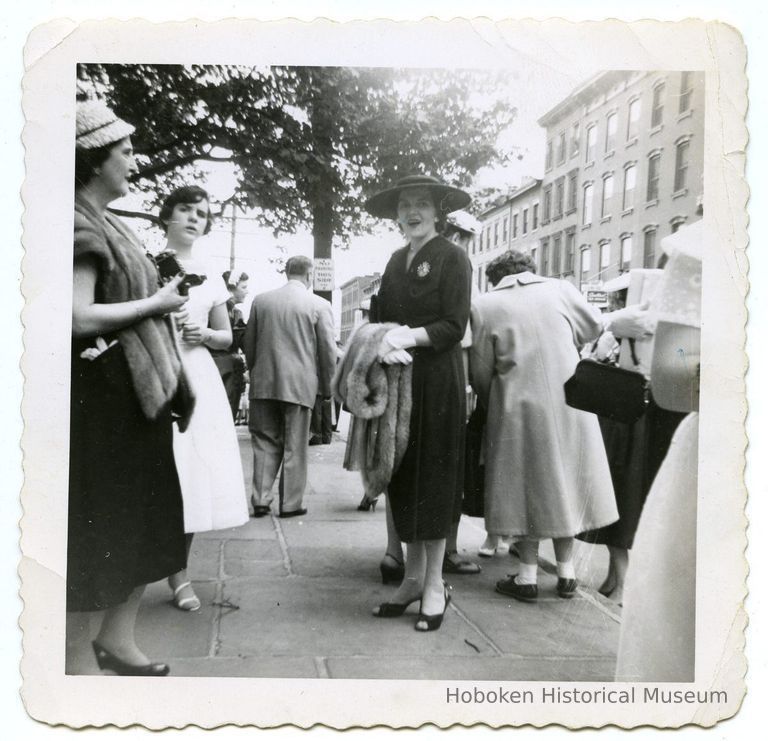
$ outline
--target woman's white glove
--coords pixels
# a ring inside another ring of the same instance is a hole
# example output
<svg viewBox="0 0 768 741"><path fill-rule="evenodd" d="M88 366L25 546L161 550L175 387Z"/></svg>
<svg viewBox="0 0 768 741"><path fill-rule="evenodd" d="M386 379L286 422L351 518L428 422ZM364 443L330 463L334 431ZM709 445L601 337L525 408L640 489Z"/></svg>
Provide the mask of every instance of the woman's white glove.
<svg viewBox="0 0 768 741"><path fill-rule="evenodd" d="M401 349L395 349L388 352L380 358L380 362L386 365L393 364L400 364L407 365L413 362L413 357L407 350Z"/></svg>
<svg viewBox="0 0 768 741"><path fill-rule="evenodd" d="M388 331L383 337L378 350L378 357L383 363L385 357L393 351L402 351L417 344L415 334L413 329L405 325L401 325ZM393 362L403 362L398 360Z"/></svg>

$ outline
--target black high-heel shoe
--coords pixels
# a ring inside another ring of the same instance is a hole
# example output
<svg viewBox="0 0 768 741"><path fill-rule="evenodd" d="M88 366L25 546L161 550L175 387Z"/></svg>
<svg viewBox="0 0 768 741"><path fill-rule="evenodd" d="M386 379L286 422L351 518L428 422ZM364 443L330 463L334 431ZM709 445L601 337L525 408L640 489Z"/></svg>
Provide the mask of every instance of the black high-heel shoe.
<svg viewBox="0 0 768 741"><path fill-rule="evenodd" d="M427 615L421 612L421 607L414 627L416 631L425 632L434 631L440 628L442 623L451 598L446 588L444 591L444 598L445 602L443 611L441 613L434 615ZM420 628L419 623L426 623L427 628Z"/></svg>
<svg viewBox="0 0 768 741"><path fill-rule="evenodd" d="M117 675L128 676L165 676L169 674L170 668L167 664L161 663L152 663L144 665L134 665L123 661L102 646L97 641L93 641L92 645L96 658L99 669L114 671Z"/></svg>
<svg viewBox="0 0 768 741"><path fill-rule="evenodd" d="M358 511L371 511L375 512L376 506L379 499L369 499L367 495L364 495L363 498L357 508Z"/></svg>
<svg viewBox="0 0 768 741"><path fill-rule="evenodd" d="M408 606L421 599L421 594L406 603L383 603L376 607L372 613L375 617L388 618L398 617L403 615Z"/></svg>
<svg viewBox="0 0 768 741"><path fill-rule="evenodd" d="M405 572L404 563L389 553L386 553L384 558L380 563L380 570L383 584L394 583L399 584L403 580ZM387 558L391 559L397 564L394 566L388 564L386 560Z"/></svg>

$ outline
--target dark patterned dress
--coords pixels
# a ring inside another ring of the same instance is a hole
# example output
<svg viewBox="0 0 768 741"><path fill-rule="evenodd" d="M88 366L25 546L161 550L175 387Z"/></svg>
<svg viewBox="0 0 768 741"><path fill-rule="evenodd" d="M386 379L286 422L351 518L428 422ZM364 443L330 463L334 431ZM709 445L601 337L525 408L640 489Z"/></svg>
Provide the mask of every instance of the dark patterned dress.
<svg viewBox="0 0 768 741"><path fill-rule="evenodd" d="M376 320L426 328L433 346L413 348L412 407L409 444L400 467L393 476L388 489L388 495L398 536L405 542L445 538L460 517L463 486L466 415L465 378L460 344L469 319L471 286L471 265L466 255L460 248L442 237L435 237L422 247L406 269L408 247L396 250L385 269L376 305Z"/></svg>

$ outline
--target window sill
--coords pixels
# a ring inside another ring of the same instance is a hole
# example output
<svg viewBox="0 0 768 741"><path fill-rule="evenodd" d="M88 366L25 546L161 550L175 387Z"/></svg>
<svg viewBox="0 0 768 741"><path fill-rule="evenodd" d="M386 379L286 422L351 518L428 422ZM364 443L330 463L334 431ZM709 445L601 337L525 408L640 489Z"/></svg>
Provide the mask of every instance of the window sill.
<svg viewBox="0 0 768 741"><path fill-rule="evenodd" d="M638 144L638 137L634 136L626 142L625 147L625 149L628 148L632 147Z"/></svg>
<svg viewBox="0 0 768 741"><path fill-rule="evenodd" d="M574 207L569 209L565 212L566 217L567 216L571 215L577 212L577 207Z"/></svg>
<svg viewBox="0 0 768 741"><path fill-rule="evenodd" d="M646 209L651 208L657 206L659 202L658 199L653 199L651 200L650 200L645 203L645 207Z"/></svg>
<svg viewBox="0 0 768 741"><path fill-rule="evenodd" d="M584 168L585 170L590 168L594 166L595 165L595 161L593 160L586 163L585 162Z"/></svg>
<svg viewBox="0 0 768 741"><path fill-rule="evenodd" d="M561 212L560 214L556 214L553 218L553 221L555 221L559 220L563 218L563 214Z"/></svg>
<svg viewBox="0 0 768 741"><path fill-rule="evenodd" d="M649 132L649 136L653 136L659 133L663 130L663 124L660 124L656 126L651 128Z"/></svg>
<svg viewBox="0 0 768 741"><path fill-rule="evenodd" d="M626 209L621 212L621 217L629 216L629 215L633 214L635 208L631 207Z"/></svg>
<svg viewBox="0 0 768 741"><path fill-rule="evenodd" d="M604 153L603 159L607 159L612 158L615 154L615 149L612 149Z"/></svg>
<svg viewBox="0 0 768 741"><path fill-rule="evenodd" d="M592 224L591 222L590 222L585 224L581 226L582 231L591 228Z"/></svg>
<svg viewBox="0 0 768 741"><path fill-rule="evenodd" d="M675 191L672 195L672 199L676 199L687 196L688 194L688 190L687 188L683 188L677 191Z"/></svg>
<svg viewBox="0 0 768 741"><path fill-rule="evenodd" d="M677 117L677 122L680 122L684 120L693 116L693 110L694 109L690 108L689 109L685 111L680 113Z"/></svg>
<svg viewBox="0 0 768 741"><path fill-rule="evenodd" d="M611 217L612 216L608 215L603 217L600 219L600 224L603 224L608 223L611 221Z"/></svg>

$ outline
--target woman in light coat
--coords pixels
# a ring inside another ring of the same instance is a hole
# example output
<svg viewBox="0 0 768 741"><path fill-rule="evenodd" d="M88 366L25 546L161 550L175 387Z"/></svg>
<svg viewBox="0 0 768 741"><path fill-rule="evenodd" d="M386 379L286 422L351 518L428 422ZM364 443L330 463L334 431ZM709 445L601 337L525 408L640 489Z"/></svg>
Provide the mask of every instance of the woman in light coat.
<svg viewBox="0 0 768 741"><path fill-rule="evenodd" d="M538 599L537 573L538 541L552 537L558 566L557 595L568 599L575 594L576 582L572 562L573 536L585 530L609 524L618 518L606 455L596 415L567 407L562 386L573 373L579 359L578 347L596 338L601 332L600 316L569 282L536 276L530 256L512 250L493 261L485 271L495 290L479 297L472 305L471 316L473 343L470 354L470 372L473 385L487 412L485 435L485 528L490 535L510 535L519 541L520 573L497 583L497 591L524 602Z"/></svg>

